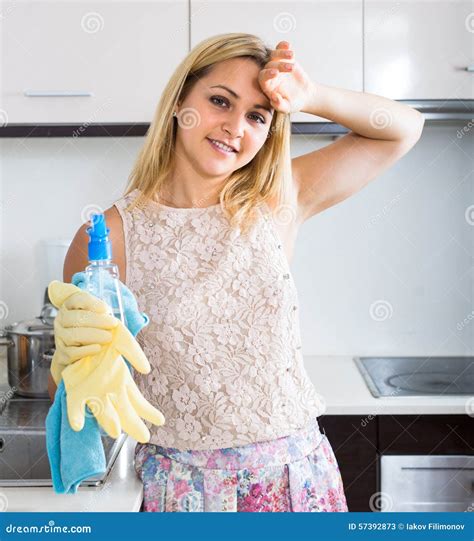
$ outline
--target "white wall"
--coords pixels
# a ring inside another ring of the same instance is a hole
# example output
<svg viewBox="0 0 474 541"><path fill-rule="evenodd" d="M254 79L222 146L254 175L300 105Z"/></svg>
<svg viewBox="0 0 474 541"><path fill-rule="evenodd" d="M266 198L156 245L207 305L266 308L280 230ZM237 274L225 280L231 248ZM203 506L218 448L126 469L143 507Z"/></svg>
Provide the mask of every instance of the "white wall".
<svg viewBox="0 0 474 541"><path fill-rule="evenodd" d="M422 138L413 150L394 166L353 197L309 220L301 227L292 268L299 292L303 354L465 355L474 353L474 306L472 257L474 253L474 228L466 217L466 209L474 203L473 153L474 129L459 138L456 133L465 124L458 122L434 126L427 123ZM0 325L37 316L41 308L44 290L52 276L46 272L42 240L56 238L71 238L82 223L85 209L92 205L105 209L121 196L136 155L143 142L142 138L31 138L0 140L1 176L0 193L1 233L0 270L0 299L8 308L8 317L0 320ZM327 145L332 139L313 136L293 136L293 156Z"/></svg>
<svg viewBox="0 0 474 541"><path fill-rule="evenodd" d="M460 138L456 135L463 123L454 123L449 126L427 126L418 144L394 166L357 194L306 222L301 229L294 265L294 274L300 290L302 338L305 354L422 355L466 355L474 353L474 268L471 263L474 252L474 207L470 211L470 224L465 211L474 205L474 130ZM313 144L308 142L297 150L304 152Z"/></svg>

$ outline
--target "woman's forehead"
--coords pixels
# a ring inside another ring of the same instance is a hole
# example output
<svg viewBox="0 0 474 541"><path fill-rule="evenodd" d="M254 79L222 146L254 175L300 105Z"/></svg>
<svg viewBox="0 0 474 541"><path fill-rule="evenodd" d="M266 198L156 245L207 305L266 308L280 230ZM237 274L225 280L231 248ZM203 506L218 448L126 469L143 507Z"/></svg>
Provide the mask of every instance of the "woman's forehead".
<svg viewBox="0 0 474 541"><path fill-rule="evenodd" d="M231 95L237 99L243 98L253 100L257 100L256 102L271 108L269 101L267 97L262 90L258 81L258 76L261 69L255 62L238 58L221 62L215 65L213 69L204 78L199 81L201 85L207 89L226 90Z"/></svg>

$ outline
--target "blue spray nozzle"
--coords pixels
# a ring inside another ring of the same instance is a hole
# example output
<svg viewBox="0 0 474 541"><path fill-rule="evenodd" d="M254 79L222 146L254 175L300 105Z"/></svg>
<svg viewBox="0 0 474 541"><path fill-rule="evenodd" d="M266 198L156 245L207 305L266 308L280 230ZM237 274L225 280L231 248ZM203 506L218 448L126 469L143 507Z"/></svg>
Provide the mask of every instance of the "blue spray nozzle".
<svg viewBox="0 0 474 541"><path fill-rule="evenodd" d="M89 236L88 253L89 261L104 260L112 260L112 255L111 244L108 237L110 230L107 228L104 214L91 214L91 226L86 229Z"/></svg>

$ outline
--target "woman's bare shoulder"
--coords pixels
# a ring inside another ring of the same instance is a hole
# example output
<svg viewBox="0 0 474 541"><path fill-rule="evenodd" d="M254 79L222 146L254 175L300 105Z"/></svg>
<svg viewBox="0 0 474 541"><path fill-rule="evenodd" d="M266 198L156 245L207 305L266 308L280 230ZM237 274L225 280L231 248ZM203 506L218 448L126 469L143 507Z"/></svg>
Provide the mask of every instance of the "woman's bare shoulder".
<svg viewBox="0 0 474 541"><path fill-rule="evenodd" d="M126 280L126 264L125 241L122 218L116 206L114 205L104 212L107 226L110 230L109 236L112 246L113 261L118 265L120 274L120 279L124 284Z"/></svg>
<svg viewBox="0 0 474 541"><path fill-rule="evenodd" d="M88 222L80 226L73 239L67 253L64 264L63 273L63 280L66 282L71 282L72 276L77 272L82 272L89 263L88 256L88 247L89 237L87 233L87 229L90 225ZM107 227L110 229L109 236L112 246L113 261L118 265L120 274L121 281L125 284L126 276L126 269L125 246L122 219L115 205L104 211Z"/></svg>

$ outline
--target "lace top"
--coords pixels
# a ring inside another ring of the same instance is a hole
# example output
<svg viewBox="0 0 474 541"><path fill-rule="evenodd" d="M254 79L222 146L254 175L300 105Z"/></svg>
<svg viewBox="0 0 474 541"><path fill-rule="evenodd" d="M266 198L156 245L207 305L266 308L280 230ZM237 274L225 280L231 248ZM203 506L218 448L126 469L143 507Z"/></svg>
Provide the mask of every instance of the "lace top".
<svg viewBox="0 0 474 541"><path fill-rule="evenodd" d="M166 421L160 428L145 421L151 433L150 443L182 450L202 450L237 446L287 436L326 411L323 399L315 390L304 368L301 350L297 294L292 275L269 209L259 212L259 219L247 237L231 227L220 204L204 208L174 208L150 201L144 209L134 208L131 212L124 209L139 192L135 190L114 203L123 219L126 255L126 284L135 296L140 310L149 315L150 323L136 336L153 369L146 375L135 372L135 380L143 396L164 414Z"/></svg>

